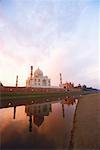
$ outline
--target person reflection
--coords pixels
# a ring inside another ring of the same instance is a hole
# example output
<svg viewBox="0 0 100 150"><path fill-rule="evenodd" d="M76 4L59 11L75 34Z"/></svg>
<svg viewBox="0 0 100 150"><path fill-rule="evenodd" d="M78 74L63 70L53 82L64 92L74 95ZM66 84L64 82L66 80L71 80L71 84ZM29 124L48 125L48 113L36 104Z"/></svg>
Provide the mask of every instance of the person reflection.
<svg viewBox="0 0 100 150"><path fill-rule="evenodd" d="M44 121L44 117L47 116L49 116L49 113L52 112L52 108L50 103L43 103L39 104L34 104L25 106L25 112L27 115L27 117L28 115L30 119L29 120L29 132L33 131L32 130L32 117L33 119L34 124L38 127L40 127Z"/></svg>

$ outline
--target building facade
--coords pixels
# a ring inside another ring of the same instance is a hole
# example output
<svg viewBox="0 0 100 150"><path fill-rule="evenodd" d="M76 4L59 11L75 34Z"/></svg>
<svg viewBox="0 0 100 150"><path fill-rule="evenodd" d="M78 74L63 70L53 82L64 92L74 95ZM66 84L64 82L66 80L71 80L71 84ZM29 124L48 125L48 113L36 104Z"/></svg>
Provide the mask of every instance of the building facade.
<svg viewBox="0 0 100 150"><path fill-rule="evenodd" d="M33 66L31 66L31 70L30 77L28 77L28 79L26 81L26 87L50 87L51 85L51 80L47 77L49 76L44 76L43 73L39 68L35 70L34 75L33 77Z"/></svg>

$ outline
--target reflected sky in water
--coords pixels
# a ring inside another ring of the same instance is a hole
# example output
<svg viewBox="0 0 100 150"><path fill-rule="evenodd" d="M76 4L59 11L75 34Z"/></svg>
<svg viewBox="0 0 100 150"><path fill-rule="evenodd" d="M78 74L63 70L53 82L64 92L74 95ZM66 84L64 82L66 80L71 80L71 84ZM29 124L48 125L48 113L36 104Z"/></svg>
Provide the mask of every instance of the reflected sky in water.
<svg viewBox="0 0 100 150"><path fill-rule="evenodd" d="M9 102L7 108L1 108L0 111L0 126L1 144L1 148L15 148L20 149L18 148L25 149L23 148L29 149L33 148L34 149L56 149L56 148L60 149L64 148L68 148L71 136L71 130L73 126L73 117L75 110L77 102L77 100L73 98L66 98L68 99L63 99L57 100L50 102L51 101L40 103L36 103L32 104L28 103L21 106L18 106L14 105L14 107L9 107Z"/></svg>

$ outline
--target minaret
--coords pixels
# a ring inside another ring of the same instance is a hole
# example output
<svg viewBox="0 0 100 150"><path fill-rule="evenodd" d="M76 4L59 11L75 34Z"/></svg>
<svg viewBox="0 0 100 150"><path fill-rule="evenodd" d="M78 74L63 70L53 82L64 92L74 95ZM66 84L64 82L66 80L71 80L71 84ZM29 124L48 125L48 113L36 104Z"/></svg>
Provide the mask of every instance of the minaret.
<svg viewBox="0 0 100 150"><path fill-rule="evenodd" d="M62 85L62 74L60 72L60 88Z"/></svg>
<svg viewBox="0 0 100 150"><path fill-rule="evenodd" d="M32 81L33 73L33 66L31 66L31 70L30 77Z"/></svg>
<svg viewBox="0 0 100 150"><path fill-rule="evenodd" d="M16 77L16 87L18 87L18 74Z"/></svg>

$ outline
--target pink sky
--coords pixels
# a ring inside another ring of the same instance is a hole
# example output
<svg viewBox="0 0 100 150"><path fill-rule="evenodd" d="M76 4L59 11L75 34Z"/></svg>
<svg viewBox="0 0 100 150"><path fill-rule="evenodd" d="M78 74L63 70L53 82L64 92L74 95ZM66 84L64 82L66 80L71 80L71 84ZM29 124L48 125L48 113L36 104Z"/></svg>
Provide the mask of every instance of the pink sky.
<svg viewBox="0 0 100 150"><path fill-rule="evenodd" d="M74 82L76 84L84 84L95 87L100 88L99 79L99 74L100 70L99 59L100 54L98 44L99 46L98 35L99 26L98 23L98 5L97 1L93 2L77 0L77 2L72 1L72 4L70 1L66 2L65 0L61 1L45 1L45 0L33 3L32 1L24 3L22 0L18 1L6 0L6 2L1 0L0 3L0 78L1 82L5 85L15 85L16 75L19 75L19 86L25 86L26 80L30 73L30 67L32 64L35 70L38 66L43 71L45 75L48 75L52 82L52 85L59 85L59 74L61 71L63 78L63 82L70 81Z"/></svg>

